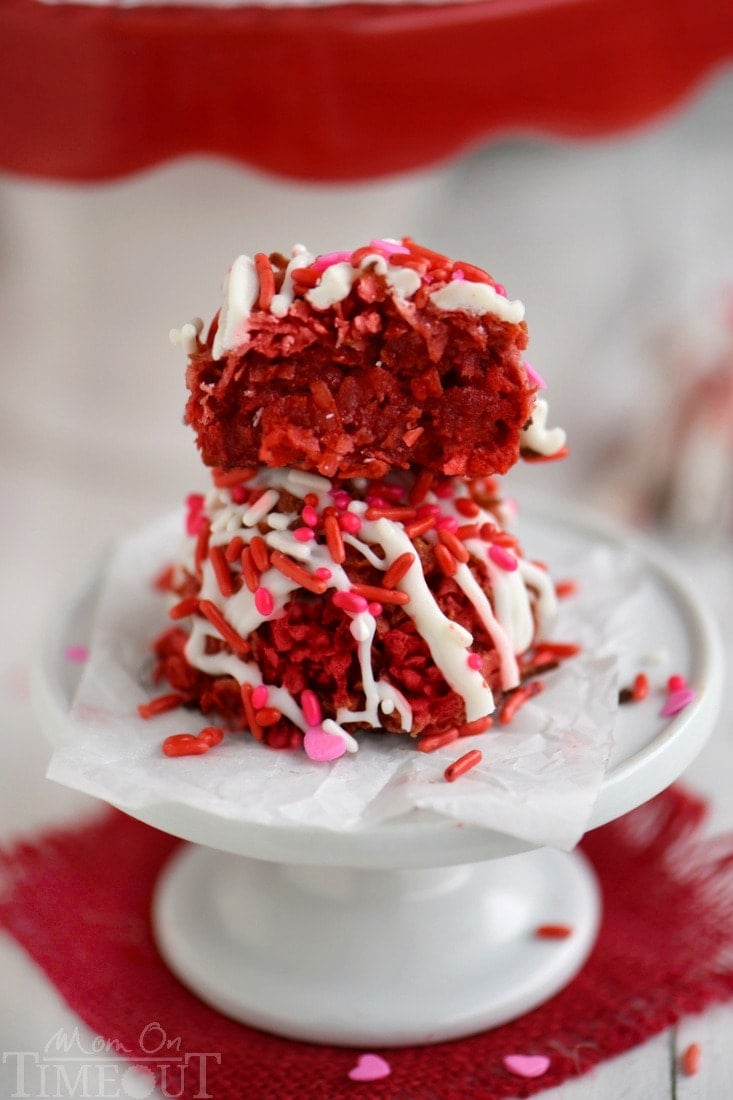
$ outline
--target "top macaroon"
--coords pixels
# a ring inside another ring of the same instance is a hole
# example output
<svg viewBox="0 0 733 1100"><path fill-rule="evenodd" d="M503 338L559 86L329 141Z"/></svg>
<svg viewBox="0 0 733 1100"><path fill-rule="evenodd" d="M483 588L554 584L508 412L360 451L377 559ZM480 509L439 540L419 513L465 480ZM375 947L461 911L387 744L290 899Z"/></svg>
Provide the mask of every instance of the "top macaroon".
<svg viewBox="0 0 733 1100"><path fill-rule="evenodd" d="M225 279L223 305L203 339L203 322L197 321L172 334L189 354L187 420L193 426L205 464L223 469L284 466L318 473L328 478L383 477L391 470L420 467L447 476L480 477L506 473L522 453L549 455L564 444L533 421L539 380L522 356L528 339L522 302L509 300L503 287L475 265L453 260L405 239L375 240L357 250L316 256L296 244L289 259L278 253L238 257Z"/></svg>

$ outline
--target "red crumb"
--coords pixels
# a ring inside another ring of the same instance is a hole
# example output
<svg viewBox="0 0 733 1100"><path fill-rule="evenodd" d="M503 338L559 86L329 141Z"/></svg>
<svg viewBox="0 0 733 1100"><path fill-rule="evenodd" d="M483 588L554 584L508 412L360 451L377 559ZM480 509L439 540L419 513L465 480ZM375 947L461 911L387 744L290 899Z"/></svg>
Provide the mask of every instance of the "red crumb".
<svg viewBox="0 0 733 1100"><path fill-rule="evenodd" d="M417 741L417 747L419 751L426 753L430 753L457 740L459 736L457 728L453 728L442 733L428 734L419 737Z"/></svg>
<svg viewBox="0 0 733 1100"><path fill-rule="evenodd" d="M393 468L421 467L433 473L471 477L506 472L519 459L521 430L531 415L535 391L522 366L527 341L526 324L503 322L495 316L440 310L419 292L408 302L395 299L383 276L369 270L357 279L347 298L328 309L316 309L301 295L321 278L318 270L307 268L293 272L297 296L285 318L274 317L265 307L270 296L269 275L260 301L249 316L246 342L215 361L210 332L204 347L191 356L187 376L190 395L185 416L195 431L205 464L218 467L291 466L333 477L380 477ZM431 291L450 278L451 260L438 262L414 254L410 265L431 267ZM258 256L260 275L270 267Z"/></svg>
<svg viewBox="0 0 733 1100"><path fill-rule="evenodd" d="M138 706L138 714L143 718L147 719L174 709L181 705L183 701L181 694L174 692L161 695L145 703Z"/></svg>
<svg viewBox="0 0 733 1100"><path fill-rule="evenodd" d="M499 717L499 722L503 725L509 724L519 709L530 699L544 690L544 683L538 679L524 684L512 691L508 696L502 707Z"/></svg>

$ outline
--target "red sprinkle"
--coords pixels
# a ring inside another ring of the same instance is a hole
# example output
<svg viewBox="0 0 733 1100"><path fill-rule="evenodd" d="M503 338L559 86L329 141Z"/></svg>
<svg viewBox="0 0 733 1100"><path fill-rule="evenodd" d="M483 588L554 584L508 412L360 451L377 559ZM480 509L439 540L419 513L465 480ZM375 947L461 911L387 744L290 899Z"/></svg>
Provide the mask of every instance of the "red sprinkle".
<svg viewBox="0 0 733 1100"><path fill-rule="evenodd" d="M351 591L363 597L368 601L376 601L383 604L398 605L403 605L409 603L410 599L408 594L400 590L390 590L375 586L360 584L352 584Z"/></svg>
<svg viewBox="0 0 733 1100"><path fill-rule="evenodd" d="M280 551L275 550L272 554L271 561L272 566L284 575L312 593L321 595L327 590L327 582L314 576L299 564Z"/></svg>
<svg viewBox="0 0 733 1100"><path fill-rule="evenodd" d="M424 753L430 753L457 740L459 736L458 728L453 728L440 733L428 734L418 737L417 742L417 750Z"/></svg>
<svg viewBox="0 0 733 1100"><path fill-rule="evenodd" d="M147 719L174 709L178 707L183 701L183 697L177 693L168 693L154 698L143 704L138 705L138 713L142 718Z"/></svg>
<svg viewBox="0 0 733 1100"><path fill-rule="evenodd" d="M275 725L281 720L282 714L280 710L274 707L263 707L257 711L257 718L258 724L262 727L266 727Z"/></svg>
<svg viewBox="0 0 733 1100"><path fill-rule="evenodd" d="M200 740L197 736L187 733L171 735L164 740L162 745L163 753L169 757L176 757L206 754L211 746L206 740Z"/></svg>
<svg viewBox="0 0 733 1100"><path fill-rule="evenodd" d="M563 924L544 924L538 926L535 930L535 936L539 938L552 939L564 939L569 937L574 932L571 926Z"/></svg>
<svg viewBox="0 0 733 1100"><path fill-rule="evenodd" d="M418 475L409 492L408 497L410 504L415 505L422 503L431 487L434 476L433 472L424 468Z"/></svg>
<svg viewBox="0 0 733 1100"><path fill-rule="evenodd" d="M410 522L416 518L416 512L414 507L396 506L369 507L366 512L366 519L371 521L383 518L395 521L406 522Z"/></svg>
<svg viewBox="0 0 733 1100"><path fill-rule="evenodd" d="M435 526L436 522L435 516L429 515L404 526L405 532L411 540L416 538L424 534Z"/></svg>
<svg viewBox="0 0 733 1100"><path fill-rule="evenodd" d="M245 546L241 553L241 559L242 573L246 585L250 592L256 593L260 585L260 574L255 564L251 546Z"/></svg>
<svg viewBox="0 0 733 1100"><path fill-rule="evenodd" d="M444 528L438 530L438 538L440 543L442 543L459 563L466 563L470 560L468 551L459 538L450 530Z"/></svg>
<svg viewBox="0 0 733 1100"><path fill-rule="evenodd" d="M544 690L544 683L539 680L534 680L515 689L507 697L502 707L499 718L500 723L504 725L509 724L521 706L522 706L529 700Z"/></svg>
<svg viewBox="0 0 733 1100"><path fill-rule="evenodd" d="M465 723L458 728L458 732L460 737L477 735L485 732L493 726L493 719L489 714L487 716Z"/></svg>
<svg viewBox="0 0 733 1100"><path fill-rule="evenodd" d="M648 696L650 687L648 677L643 672L636 675L631 690L631 696L634 701L641 701Z"/></svg>
<svg viewBox="0 0 733 1100"><path fill-rule="evenodd" d="M247 482L253 477L256 472L254 469L246 468L237 468L225 471L220 468L216 467L212 469L212 478L214 485L218 488L227 488Z"/></svg>
<svg viewBox="0 0 733 1100"><path fill-rule="evenodd" d="M689 1076L693 1076L699 1072L701 1056L701 1047L699 1043L692 1043L687 1047L682 1056L681 1065L684 1073Z"/></svg>
<svg viewBox="0 0 733 1100"><path fill-rule="evenodd" d="M255 740L262 741L263 737L263 732L258 722L252 699L253 697L253 689L251 684L247 683L243 683L240 690L245 716L250 732Z"/></svg>
<svg viewBox="0 0 733 1100"><path fill-rule="evenodd" d="M273 296L275 292L275 282L274 273L269 258L262 252L254 254L254 262L257 275L259 279L260 286L258 300L258 307L262 310L268 310Z"/></svg>
<svg viewBox="0 0 733 1100"><path fill-rule="evenodd" d="M474 518L480 514L480 509L477 503L471 497L460 497L453 502L456 509L462 516L469 518Z"/></svg>
<svg viewBox="0 0 733 1100"><path fill-rule="evenodd" d="M439 567L445 576L450 577L454 576L457 572L458 564L455 558L452 554L442 543L438 543L433 549L436 561Z"/></svg>
<svg viewBox="0 0 733 1100"><path fill-rule="evenodd" d="M270 567L270 559L268 547L261 535L254 535L249 544L253 560L257 568L260 572L264 572Z"/></svg>
<svg viewBox="0 0 733 1100"><path fill-rule="evenodd" d="M235 651L246 652L247 644L227 621L217 606L208 600L200 600L199 605L199 611L212 624L222 637Z"/></svg>
<svg viewBox="0 0 733 1100"><path fill-rule="evenodd" d="M405 552L397 557L392 563L384 574L383 581L384 588L389 589L395 588L403 578L415 561L415 554L410 552Z"/></svg>
<svg viewBox="0 0 733 1100"><path fill-rule="evenodd" d="M328 550L333 560L337 564L343 564L346 556L339 519L331 514L324 517L324 528Z"/></svg>
<svg viewBox="0 0 733 1100"><path fill-rule="evenodd" d="M231 539L226 548L225 555L227 562L232 563L240 558L244 545L243 539L239 536L236 536Z"/></svg>
<svg viewBox="0 0 733 1100"><path fill-rule="evenodd" d="M480 763L483 757L481 751L476 749L472 749L460 757L447 767L444 772L444 777L447 782L452 782L467 772Z"/></svg>
<svg viewBox="0 0 733 1100"><path fill-rule="evenodd" d="M194 596L190 596L183 599L172 607L170 609L168 613L169 617L174 620L179 620L197 612L198 608L198 597Z"/></svg>
<svg viewBox="0 0 733 1100"><path fill-rule="evenodd" d="M210 533L210 523L206 518L200 527L196 542L194 560L196 573L200 571L202 563L207 558Z"/></svg>
<svg viewBox="0 0 733 1100"><path fill-rule="evenodd" d="M670 693L684 690L687 687L685 677L679 674L674 674L669 677L667 683L667 689Z"/></svg>
<svg viewBox="0 0 733 1100"><path fill-rule="evenodd" d="M479 528L477 524L465 524L458 527L455 533L458 538L464 541L470 538L474 539L479 537Z"/></svg>
<svg viewBox="0 0 733 1100"><path fill-rule="evenodd" d="M232 595L234 591L234 583L225 554L224 548L220 546L211 546L209 553L209 559L211 563L221 595L226 598Z"/></svg>
<svg viewBox="0 0 733 1100"><path fill-rule="evenodd" d="M577 655L580 651L581 647L573 643L564 643L547 641L543 641L537 644L537 652L542 652L544 656L551 656L558 659L566 659Z"/></svg>
<svg viewBox="0 0 733 1100"><path fill-rule="evenodd" d="M568 578L567 580L563 580L555 582L555 590L556 596L560 599L572 596L577 592L578 588L577 582Z"/></svg>

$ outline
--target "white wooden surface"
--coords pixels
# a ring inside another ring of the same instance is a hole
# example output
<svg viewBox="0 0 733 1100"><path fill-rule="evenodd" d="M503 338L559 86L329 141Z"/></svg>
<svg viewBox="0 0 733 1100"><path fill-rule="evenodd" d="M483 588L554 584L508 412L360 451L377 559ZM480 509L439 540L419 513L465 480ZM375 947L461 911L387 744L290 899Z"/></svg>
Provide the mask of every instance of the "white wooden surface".
<svg viewBox="0 0 733 1100"><path fill-rule="evenodd" d="M0 741L0 841L95 811L92 803L43 779L48 753L28 701L27 676L35 645L56 595L120 531L168 509L202 482L194 446L179 421L184 395L181 356L167 346L167 329L216 307L219 278L237 250L284 248L298 238L325 252L375 235L409 233L436 247L482 262L527 302L533 363L550 379L553 417L569 429L573 452L564 468L532 469L531 480L543 479L549 493L571 493L592 499L606 444L627 430L635 415L653 415L656 396L649 356L656 323L733 277L733 149L729 135L733 80L721 77L679 117L632 138L584 147L503 146L415 177L347 189L303 188L267 180L229 166L196 161L166 167L130 181L89 189L43 186L18 180L0 180L0 328L3 344L0 426L0 695L4 731ZM733 1094L733 1007L716 1008L546 1096L551 1100L724 1100ZM70 1032L79 1024L41 974L11 940L0 936L0 1098L12 1097L17 1088L11 1051L39 1052L61 1027ZM711 831L733 830L733 710L729 703L715 735L685 780L712 800ZM733 664L731 538L708 547L678 548L713 598ZM702 1044L701 1071L693 1078L679 1073L679 1056L692 1041Z"/></svg>

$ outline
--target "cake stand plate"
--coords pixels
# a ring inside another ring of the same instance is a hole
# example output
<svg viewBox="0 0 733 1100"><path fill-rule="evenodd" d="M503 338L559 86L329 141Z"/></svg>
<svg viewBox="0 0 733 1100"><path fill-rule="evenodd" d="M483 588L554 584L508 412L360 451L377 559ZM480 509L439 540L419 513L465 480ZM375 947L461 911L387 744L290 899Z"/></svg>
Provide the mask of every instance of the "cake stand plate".
<svg viewBox="0 0 733 1100"><path fill-rule="evenodd" d="M238 821L176 801L155 801L132 813L145 822L196 843L179 850L161 874L154 901L154 924L159 947L174 973L204 1000L234 1019L297 1039L360 1046L385 1046L449 1040L507 1022L545 1001L569 981L586 960L597 934L601 905L593 872L580 854L533 848L518 838L418 812L378 826L340 832L296 825L272 827ZM632 647L621 658L621 682L629 682L642 654L664 645L670 670L684 674L698 692L693 703L671 719L641 706L620 708L613 753L589 826L599 826L648 800L679 776L699 751L713 727L722 691L723 661L716 630L685 578L651 545L594 518L565 512L561 519L539 513L525 518L520 533L525 543L540 546L557 576L556 561L603 546L634 552L645 577L644 598ZM80 733L70 713L79 670L62 659L67 647L89 638L97 589L92 583L57 619L34 677L34 697L48 736L61 743ZM562 926L569 934L554 938L536 935L539 925Z"/></svg>

